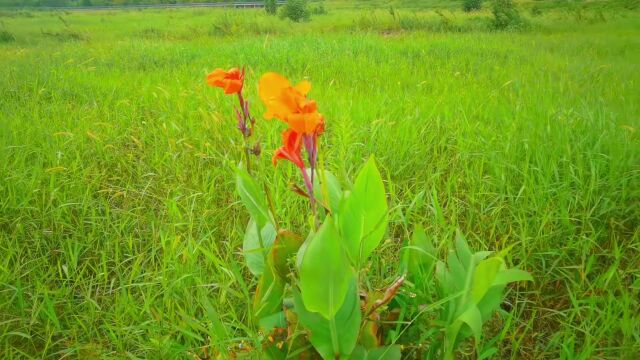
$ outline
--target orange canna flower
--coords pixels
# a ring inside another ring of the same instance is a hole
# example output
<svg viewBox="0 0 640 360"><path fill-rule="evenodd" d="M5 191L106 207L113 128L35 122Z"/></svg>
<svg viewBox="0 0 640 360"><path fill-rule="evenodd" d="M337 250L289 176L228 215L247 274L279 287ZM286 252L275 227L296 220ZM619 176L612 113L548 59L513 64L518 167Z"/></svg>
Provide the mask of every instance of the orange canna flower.
<svg viewBox="0 0 640 360"><path fill-rule="evenodd" d="M242 92L244 77L244 71L236 68L233 68L228 71L221 69L217 69L207 75L207 82L209 86L215 87L219 87L223 89L225 94L234 94Z"/></svg>
<svg viewBox="0 0 640 360"><path fill-rule="evenodd" d="M307 95L311 88L311 84L305 80L293 87L287 79L276 73L271 72L263 75L260 80L259 85L259 96L267 108L267 112L264 115L266 119L277 118L287 123L290 127L298 133L304 135L308 135L312 134L319 135L324 131L324 118L317 110L317 105L315 101L307 99Z"/></svg>
<svg viewBox="0 0 640 360"><path fill-rule="evenodd" d="M275 166L279 160L284 159L290 161L296 165L300 169L304 170L304 163L301 156L302 139L301 134L291 129L286 129L282 134L283 146L276 150L273 156L272 161Z"/></svg>

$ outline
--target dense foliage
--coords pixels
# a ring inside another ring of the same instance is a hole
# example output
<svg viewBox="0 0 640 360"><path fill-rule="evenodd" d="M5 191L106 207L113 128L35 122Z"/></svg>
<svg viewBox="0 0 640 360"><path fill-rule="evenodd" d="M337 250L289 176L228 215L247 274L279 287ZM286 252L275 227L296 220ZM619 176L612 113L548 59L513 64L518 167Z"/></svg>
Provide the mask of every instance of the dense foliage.
<svg viewBox="0 0 640 360"><path fill-rule="evenodd" d="M479 10L482 8L482 0L464 0L463 3L463 9L465 12L469 12Z"/></svg>
<svg viewBox="0 0 640 360"><path fill-rule="evenodd" d="M287 18L295 22L297 22L309 20L310 16L310 12L308 8L307 0L287 0L280 10L280 14L281 18Z"/></svg>
<svg viewBox="0 0 640 360"><path fill-rule="evenodd" d="M269 14L271 15L275 15L277 12L277 1L275 0L265 0L265 11Z"/></svg>
<svg viewBox="0 0 640 360"><path fill-rule="evenodd" d="M133 5L173 4L188 3L203 3L226 2L222 0L0 0L0 6L9 7L37 7L41 6L48 7L75 6L110 6Z"/></svg>

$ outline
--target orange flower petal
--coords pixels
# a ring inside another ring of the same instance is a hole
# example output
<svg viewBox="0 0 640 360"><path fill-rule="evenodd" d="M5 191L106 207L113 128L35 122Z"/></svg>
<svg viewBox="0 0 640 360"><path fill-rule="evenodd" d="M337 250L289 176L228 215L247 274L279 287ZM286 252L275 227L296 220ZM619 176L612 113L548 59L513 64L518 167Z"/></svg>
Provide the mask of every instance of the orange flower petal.
<svg viewBox="0 0 640 360"><path fill-rule="evenodd" d="M263 75L259 82L259 95L267 109L265 116L266 119L270 119L276 117L283 119L289 114L296 111L297 107L297 98L295 93L288 80L279 74L270 72Z"/></svg>
<svg viewBox="0 0 640 360"><path fill-rule="evenodd" d="M300 168L304 168L304 163L301 157L301 134L289 129L282 133L283 146L276 150L272 158L273 165L276 165L278 161L282 159L290 161Z"/></svg>
<svg viewBox="0 0 640 360"><path fill-rule="evenodd" d="M215 69L215 70L207 75L207 84L213 87L219 87L223 86L222 80L226 77L226 72L222 69Z"/></svg>
<svg viewBox="0 0 640 360"><path fill-rule="evenodd" d="M270 72L264 74L261 78L259 82L259 95L262 101L266 104L276 98L280 97L283 90L291 86L288 80L282 76L276 73Z"/></svg>
<svg viewBox="0 0 640 360"><path fill-rule="evenodd" d="M240 79L242 75L241 71L237 68L231 68L227 73L228 78L235 79Z"/></svg>
<svg viewBox="0 0 640 360"><path fill-rule="evenodd" d="M224 89L225 94L230 94L239 93L242 89L244 77L242 72L238 68L234 68L228 71L228 72L222 69L216 69L212 72L207 75L207 82L209 86L215 87L219 87Z"/></svg>
<svg viewBox="0 0 640 360"><path fill-rule="evenodd" d="M303 80L295 86L295 89L299 91L301 94L305 96L310 92L311 88L311 84L309 81L305 80Z"/></svg>
<svg viewBox="0 0 640 360"><path fill-rule="evenodd" d="M232 94L240 92L242 88L242 81L238 80L225 80L226 83L224 89L224 93L227 94Z"/></svg>
<svg viewBox="0 0 640 360"><path fill-rule="evenodd" d="M324 128L323 123L323 118L321 114L315 112L313 113L302 113L290 114L286 119L291 129L301 134L309 134L318 133L322 133Z"/></svg>

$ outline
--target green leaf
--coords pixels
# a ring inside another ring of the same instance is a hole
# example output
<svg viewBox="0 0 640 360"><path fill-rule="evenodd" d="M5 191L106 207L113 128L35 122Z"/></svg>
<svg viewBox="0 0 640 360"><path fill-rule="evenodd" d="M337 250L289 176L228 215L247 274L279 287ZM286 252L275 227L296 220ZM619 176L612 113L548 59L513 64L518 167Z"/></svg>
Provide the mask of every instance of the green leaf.
<svg viewBox="0 0 640 360"><path fill-rule="evenodd" d="M462 322L468 325L477 341L480 339L482 330L482 322L483 324L481 312L479 311L478 307L472 304L469 308L458 317L457 320Z"/></svg>
<svg viewBox="0 0 640 360"><path fill-rule="evenodd" d="M449 280L453 283L449 285L451 285L452 289L460 291L464 289L468 275L467 271L471 271L471 269L464 267L458 258L456 252L450 249L447 259L447 267L449 271Z"/></svg>
<svg viewBox="0 0 640 360"><path fill-rule="evenodd" d="M392 346L387 346L370 349L369 350L361 346L356 347L350 359L357 360L400 360L402 355L401 351L401 347L398 345L390 345Z"/></svg>
<svg viewBox="0 0 640 360"><path fill-rule="evenodd" d="M481 313L483 321L484 322L490 319L491 317L499 307L503 300L504 294L505 285L501 285L497 286L492 286L486 293L481 300L477 305Z"/></svg>
<svg viewBox="0 0 640 360"><path fill-rule="evenodd" d="M305 306L309 311L321 313L327 319L332 318L340 308L343 303L349 287L349 281L356 276L341 245L342 240L337 231L332 217L328 216L319 230L309 241L306 249L300 248L304 251L300 269L300 289Z"/></svg>
<svg viewBox="0 0 640 360"><path fill-rule="evenodd" d="M254 297L254 302L253 306L255 316L259 319L269 316L282 311L282 301L284 294L284 290L285 282L276 274L273 265L269 264L265 268L261 278L260 279Z"/></svg>
<svg viewBox="0 0 640 360"><path fill-rule="evenodd" d="M248 267L252 274L259 277L263 272L265 264L265 259L276 238L276 230L271 223L266 223L262 228L259 237L258 234L256 221L252 218L250 218L245 233L243 243L243 254Z"/></svg>
<svg viewBox="0 0 640 360"><path fill-rule="evenodd" d="M309 311L305 306L301 294L293 290L294 305L299 321L310 333L310 341L316 350L321 354L324 359L335 359L337 355L341 358L347 358L352 352L356 345L360 328L360 324L362 315L360 309L360 301L357 290L357 281L354 276L349 282L348 292L345 300L342 306L331 321L317 313Z"/></svg>
<svg viewBox="0 0 640 360"><path fill-rule="evenodd" d="M287 230L280 230L272 247L270 255L270 259L277 273L282 279L286 281L288 274L289 276L290 270L288 264L289 259L298 252L303 242L301 237Z"/></svg>
<svg viewBox="0 0 640 360"><path fill-rule="evenodd" d="M314 178L314 196L321 204L329 209L333 213L337 212L343 197L343 192L339 181L335 175L329 171L325 170L316 170L316 175Z"/></svg>
<svg viewBox="0 0 640 360"><path fill-rule="evenodd" d="M284 311L280 311L271 315L263 317L264 318L259 319L259 325L261 330L265 333L269 333L275 328L286 328L287 324Z"/></svg>
<svg viewBox="0 0 640 360"><path fill-rule="evenodd" d="M266 203L266 197L263 192L259 190L259 188L252 177L242 168L239 167L235 169L236 175L236 184L237 190L242 202L251 216L261 229L267 222L273 222Z"/></svg>
<svg viewBox="0 0 640 360"><path fill-rule="evenodd" d="M388 221L388 208L383 181L374 161L371 157L359 172L352 189L337 214L339 228L351 260L358 268L379 244L384 236Z"/></svg>
<svg viewBox="0 0 640 360"><path fill-rule="evenodd" d="M442 261L438 261L436 264L435 276L438 283L439 288L444 296L451 295L453 292L453 283L450 276L449 272L446 267L445 263Z"/></svg>
<svg viewBox="0 0 640 360"><path fill-rule="evenodd" d="M476 266L473 278L472 297L473 301L477 304L484 296L489 289L493 284L499 271L505 265L500 257L493 257L492 258L486 259L482 261Z"/></svg>
<svg viewBox="0 0 640 360"><path fill-rule="evenodd" d="M404 250L405 261L408 274L415 283L422 283L430 281L426 276L433 272L433 268L437 260L436 256L436 251L432 243L427 236L422 226L416 226L407 247Z"/></svg>
<svg viewBox="0 0 640 360"><path fill-rule="evenodd" d="M302 260L304 257L305 252L312 240L315 235L315 233L312 229L308 235L306 239L303 242L298 251L296 258L296 266L298 270L301 268L302 264Z"/></svg>
<svg viewBox="0 0 640 360"><path fill-rule="evenodd" d="M495 278L493 285L505 285L512 282L523 281L533 281L531 274L525 271L517 269L507 269L499 272Z"/></svg>
<svg viewBox="0 0 640 360"><path fill-rule="evenodd" d="M469 269L472 259L472 255L465 238L463 234L459 230L458 229L456 233L455 244L456 252L458 257L464 268Z"/></svg>

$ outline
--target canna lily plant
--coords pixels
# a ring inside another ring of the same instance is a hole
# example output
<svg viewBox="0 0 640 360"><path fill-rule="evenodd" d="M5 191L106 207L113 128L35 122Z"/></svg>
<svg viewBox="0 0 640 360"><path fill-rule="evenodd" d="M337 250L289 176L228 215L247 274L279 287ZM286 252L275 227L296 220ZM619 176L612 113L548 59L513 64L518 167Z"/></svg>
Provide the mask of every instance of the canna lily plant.
<svg viewBox="0 0 640 360"><path fill-rule="evenodd" d="M207 83L237 97L239 106L236 110L237 127L245 141L243 152L245 159L235 171L237 192L249 215L243 242L243 253L248 269L257 279L252 308L252 326L258 327L263 338L252 349L261 357L272 359L349 359L454 358L454 353L471 338L481 359L496 349L483 343L482 325L498 311L509 282L532 280L525 271L507 268L503 255L485 251L473 253L460 233L444 260L438 255L447 251L444 241L437 249L421 227L417 227L403 249L396 280L383 289L373 289L367 286L366 269L370 258L385 236L388 225L388 207L384 182L374 159L370 158L359 171L349 189L345 189L334 174L318 167L319 140L325 129L325 120L315 101L309 98L311 83L305 80L294 86L283 76L270 71L259 79L258 94L266 109L264 119L277 119L284 124L281 146L273 152L272 161L274 166L284 159L298 168L303 187L296 186L293 191L309 199L310 224L308 229L284 229L277 220L287 215L278 213L256 174L251 172L251 156L260 156L259 144L249 145L249 139L254 133L256 120L250 114L249 103L243 94L245 69L215 70L207 76ZM425 343L400 345L404 331L417 322L430 329L421 339Z"/></svg>

